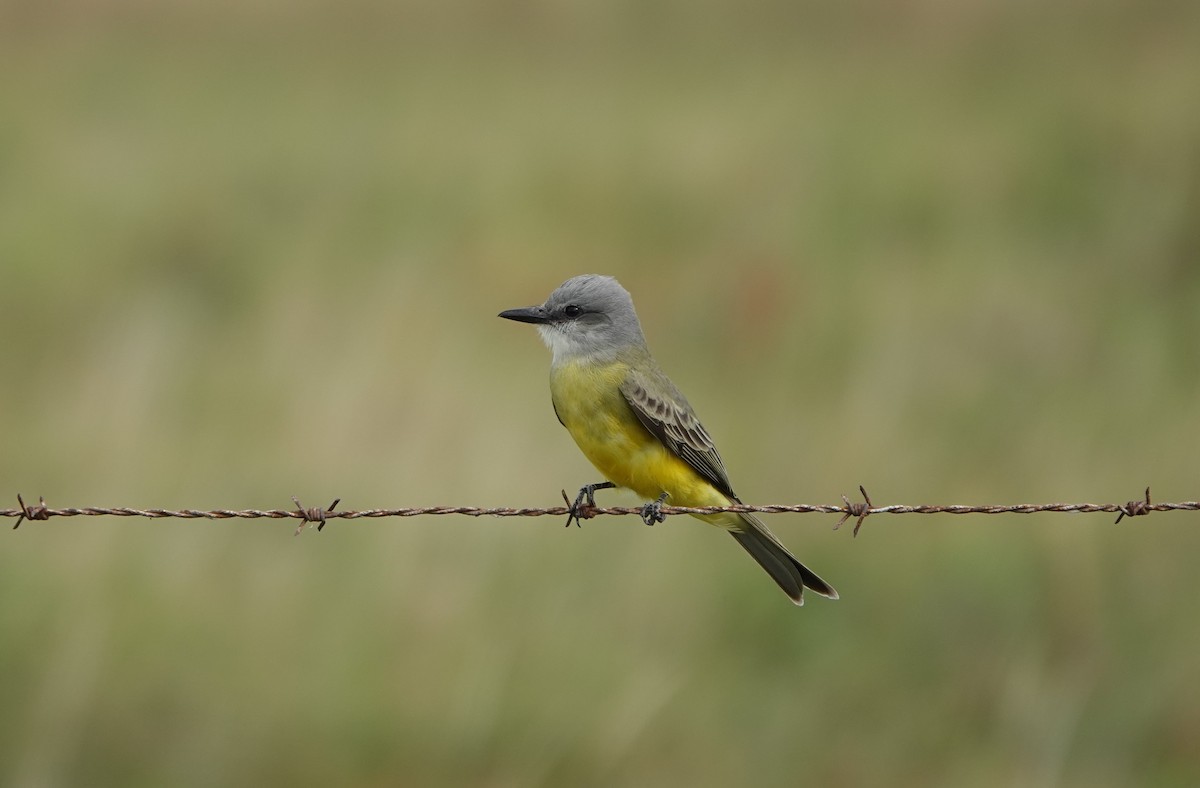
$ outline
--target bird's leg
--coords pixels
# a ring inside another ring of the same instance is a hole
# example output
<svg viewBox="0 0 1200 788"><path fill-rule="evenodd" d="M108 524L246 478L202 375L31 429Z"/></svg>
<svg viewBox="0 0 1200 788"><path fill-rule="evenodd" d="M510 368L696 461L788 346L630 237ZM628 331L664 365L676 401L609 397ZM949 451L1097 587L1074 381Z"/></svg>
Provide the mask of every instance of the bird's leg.
<svg viewBox="0 0 1200 788"><path fill-rule="evenodd" d="M568 519L565 526L569 527L573 522L580 528L580 514L583 509L585 500L587 507L595 508L594 494L597 490L615 488L616 484L610 481L598 482L581 487L575 500L568 510Z"/></svg>
<svg viewBox="0 0 1200 788"><path fill-rule="evenodd" d="M649 502L642 507L640 514L645 524L651 526L665 521L666 515L662 513L661 509L663 504L669 496L668 492L663 492L656 500Z"/></svg>

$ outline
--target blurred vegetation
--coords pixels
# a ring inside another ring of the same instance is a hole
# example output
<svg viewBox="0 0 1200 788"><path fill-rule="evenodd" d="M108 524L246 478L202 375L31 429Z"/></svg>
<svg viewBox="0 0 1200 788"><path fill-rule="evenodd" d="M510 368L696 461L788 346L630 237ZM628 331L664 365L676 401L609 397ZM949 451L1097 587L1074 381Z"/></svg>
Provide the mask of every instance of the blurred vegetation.
<svg viewBox="0 0 1200 788"><path fill-rule="evenodd" d="M611 272L633 292L653 349L714 433L748 502L833 502L862 482L878 503L1128 500L1150 482L1159 500L1196 499L1200 458L1200 100L1200 5L1168 2L545 3L79 2L0 2L0 283L4 306L0 351L0 496L45 494L52 505L287 507L294 493L307 505L546 505L595 476L553 419L546 389L547 356L531 330L494 319L500 309L537 302L570 274ZM0 549L0 781L7 785L1187 785L1200 783L1196 516L1167 513L1114 526L1103 516L869 519L857 541L823 517L771 517L772 528L844 596L794 609L727 537L683 518L649 530L631 518L598 520L567 532L554 520L345 522L292 539L292 523L27 522Z"/></svg>

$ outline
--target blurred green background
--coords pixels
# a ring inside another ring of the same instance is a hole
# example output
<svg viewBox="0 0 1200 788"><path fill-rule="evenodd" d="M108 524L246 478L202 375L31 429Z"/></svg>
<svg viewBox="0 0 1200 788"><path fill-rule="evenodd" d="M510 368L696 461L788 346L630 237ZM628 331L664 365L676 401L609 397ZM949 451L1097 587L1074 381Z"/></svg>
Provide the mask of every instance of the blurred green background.
<svg viewBox="0 0 1200 788"><path fill-rule="evenodd" d="M832 503L864 483L876 503L1124 502L1149 484L1160 501L1200 498L1200 4L1163 2L491 2L62 2L0 2L0 496L69 505L289 508L292 494L309 506L552 505L595 476L550 412L546 352L531 329L495 319L501 309L535 303L575 273L613 273L632 291L653 350L708 424L747 502ZM1200 781L1199 517L1181 512L1113 524L1110 515L872 518L856 541L829 516L771 516L772 529L843 594L796 610L727 536L682 517L650 530L633 518L603 518L567 532L558 519L345 521L292 538L295 522L51 520L4 535L0 563L0 783L16 786L421 785L1193 785Z"/></svg>

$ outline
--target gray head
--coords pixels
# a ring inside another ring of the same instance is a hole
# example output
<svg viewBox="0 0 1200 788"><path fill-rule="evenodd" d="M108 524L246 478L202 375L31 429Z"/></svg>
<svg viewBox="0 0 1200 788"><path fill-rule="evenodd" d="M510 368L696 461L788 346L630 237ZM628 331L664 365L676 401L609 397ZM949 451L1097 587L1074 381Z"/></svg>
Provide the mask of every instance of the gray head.
<svg viewBox="0 0 1200 788"><path fill-rule="evenodd" d="M629 293L612 277L588 274L571 278L558 287L542 305L503 311L499 316L507 319L536 324L543 340L551 350L556 363L578 357L610 358L629 348L644 348L645 342Z"/></svg>

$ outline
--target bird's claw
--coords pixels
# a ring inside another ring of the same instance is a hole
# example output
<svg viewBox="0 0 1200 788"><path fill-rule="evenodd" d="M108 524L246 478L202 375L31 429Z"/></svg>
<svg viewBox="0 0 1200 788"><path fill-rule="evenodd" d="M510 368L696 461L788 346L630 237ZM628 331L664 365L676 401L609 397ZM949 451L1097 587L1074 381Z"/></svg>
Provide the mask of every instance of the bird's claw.
<svg viewBox="0 0 1200 788"><path fill-rule="evenodd" d="M592 492L586 486L579 491L575 501L568 506L568 517L564 527L569 527L573 522L577 527L581 527L581 519L589 519L592 515L591 511L595 506L594 498ZM564 501L567 500L564 490Z"/></svg>
<svg viewBox="0 0 1200 788"><path fill-rule="evenodd" d="M649 526L664 522L667 516L662 512L662 506L667 497L665 492L655 500L647 503L641 508L640 515L644 523Z"/></svg>
<svg viewBox="0 0 1200 788"><path fill-rule="evenodd" d="M577 527L581 527L581 519L589 519L593 516L596 505L594 498L595 491L601 489L608 489L616 486L613 482L592 483L581 487L573 503L569 503L568 510L568 517L565 527L569 527L573 522ZM566 493L562 491L564 502L569 502Z"/></svg>

